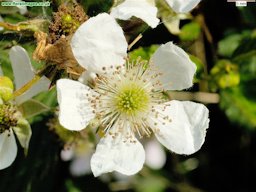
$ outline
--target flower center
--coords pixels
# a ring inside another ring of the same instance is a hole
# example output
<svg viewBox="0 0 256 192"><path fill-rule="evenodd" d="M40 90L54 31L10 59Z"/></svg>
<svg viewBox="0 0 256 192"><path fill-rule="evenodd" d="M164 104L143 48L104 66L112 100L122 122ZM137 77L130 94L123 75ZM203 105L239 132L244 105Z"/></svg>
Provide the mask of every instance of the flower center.
<svg viewBox="0 0 256 192"><path fill-rule="evenodd" d="M158 81L158 77L160 74L151 69L145 69L145 63L138 60L136 63L127 63L125 71L119 70L118 69L111 74L107 74L97 79L94 91L97 92L89 98L93 110L101 124L104 132L109 132L115 134L121 133L126 135L128 139L136 131L141 138L144 135L150 136L151 131L146 120L150 114L158 115L158 113L154 111L154 106L164 102L163 95L161 91L161 85Z"/></svg>
<svg viewBox="0 0 256 192"><path fill-rule="evenodd" d="M12 127L16 126L17 124L18 119L16 114L19 114L16 112L18 112L15 106L8 104L4 104L0 105L0 134L4 132L6 130L10 129Z"/></svg>
<svg viewBox="0 0 256 192"><path fill-rule="evenodd" d="M136 115L136 113L144 111L148 108L149 104L149 94L143 88L139 86L134 83L131 83L123 87L117 95L116 100L116 106L119 112L124 113L127 115Z"/></svg>

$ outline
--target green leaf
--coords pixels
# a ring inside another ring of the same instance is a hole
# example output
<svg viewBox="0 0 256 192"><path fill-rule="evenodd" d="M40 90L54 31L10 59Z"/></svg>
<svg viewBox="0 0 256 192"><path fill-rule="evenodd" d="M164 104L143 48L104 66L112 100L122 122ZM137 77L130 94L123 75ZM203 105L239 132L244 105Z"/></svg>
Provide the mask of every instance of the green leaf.
<svg viewBox="0 0 256 192"><path fill-rule="evenodd" d="M29 145L29 143L32 133L30 125L26 119L22 118L18 120L17 125L16 127L13 127L13 129L22 147L24 148L25 154L27 154Z"/></svg>
<svg viewBox="0 0 256 192"><path fill-rule="evenodd" d="M245 23L253 27L256 27L256 7L254 6L249 6L245 7L240 7L238 8L240 11L242 17Z"/></svg>
<svg viewBox="0 0 256 192"><path fill-rule="evenodd" d="M141 47L130 52L129 54L130 60L137 60L138 57L140 57L144 60L150 60L150 58L159 46L160 45L152 45L149 47Z"/></svg>
<svg viewBox="0 0 256 192"><path fill-rule="evenodd" d="M41 93L35 97L33 98L39 101L47 106L51 107L55 107L57 104L57 95L56 88L54 87L49 90L49 91Z"/></svg>
<svg viewBox="0 0 256 192"><path fill-rule="evenodd" d="M181 33L180 31L179 38L183 41L193 41L199 38L201 32L201 28L199 24L196 22L191 22L185 25L181 28Z"/></svg>
<svg viewBox="0 0 256 192"><path fill-rule="evenodd" d="M160 176L151 174L152 175L147 175L146 179L142 177L143 178L138 178L137 184L135 186L136 191L139 192L164 192L167 187L169 183L166 179Z"/></svg>
<svg viewBox="0 0 256 192"><path fill-rule="evenodd" d="M210 73L211 80L210 83L210 87L212 91L216 91L218 89L224 89L237 86L240 82L240 78L239 69L237 65L228 60L223 60L225 59L217 61L217 62L211 70Z"/></svg>
<svg viewBox="0 0 256 192"><path fill-rule="evenodd" d="M76 187L72 181L73 180L66 180L65 183L66 187L68 192L81 192L81 190Z"/></svg>
<svg viewBox="0 0 256 192"><path fill-rule="evenodd" d="M256 93L255 84L255 80L251 81L249 81L237 87L230 89L223 90L220 92L221 98L220 106L225 112L228 117L232 122L237 123L241 125L250 129L256 129L256 101L255 97Z"/></svg>
<svg viewBox="0 0 256 192"><path fill-rule="evenodd" d="M239 44L239 45L235 51L234 52L232 56L235 57L236 57L242 54L245 54L252 51L252 50L256 50L256 32L252 32L250 36L248 38L247 36L243 38Z"/></svg>
<svg viewBox="0 0 256 192"><path fill-rule="evenodd" d="M195 63L197 68L196 71L196 73L194 81L198 82L202 77L204 70L204 65L202 61L197 57L193 55L189 55L189 56L191 60L191 61Z"/></svg>
<svg viewBox="0 0 256 192"><path fill-rule="evenodd" d="M32 100L29 100L24 103L20 106L19 107L22 112L22 115L23 113L24 117L29 118L33 117L44 112L46 112L50 110L50 108L46 105L42 103L41 102L34 99L30 99Z"/></svg>
<svg viewBox="0 0 256 192"><path fill-rule="evenodd" d="M222 56L229 57L231 57L233 53L237 48L238 47L240 42L242 39L242 35L238 34L232 34L234 35L230 35L220 41L219 40L218 47L218 54Z"/></svg>

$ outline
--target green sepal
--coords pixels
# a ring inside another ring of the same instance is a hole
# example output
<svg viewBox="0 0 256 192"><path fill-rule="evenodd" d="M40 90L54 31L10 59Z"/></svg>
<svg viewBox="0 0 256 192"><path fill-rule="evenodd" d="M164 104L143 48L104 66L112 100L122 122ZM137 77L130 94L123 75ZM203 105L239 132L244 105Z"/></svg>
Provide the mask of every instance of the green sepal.
<svg viewBox="0 0 256 192"><path fill-rule="evenodd" d="M26 155L27 155L29 144L30 139L32 134L32 131L29 123L26 119L22 118L18 120L17 125L16 127L13 127L13 129L18 139L20 144L24 149L25 156Z"/></svg>
<svg viewBox="0 0 256 192"><path fill-rule="evenodd" d="M19 106L19 108L25 118L30 118L35 116L44 112L46 112L50 110L50 109L51 108L46 105L42 103L41 102L34 99L31 99L23 103Z"/></svg>

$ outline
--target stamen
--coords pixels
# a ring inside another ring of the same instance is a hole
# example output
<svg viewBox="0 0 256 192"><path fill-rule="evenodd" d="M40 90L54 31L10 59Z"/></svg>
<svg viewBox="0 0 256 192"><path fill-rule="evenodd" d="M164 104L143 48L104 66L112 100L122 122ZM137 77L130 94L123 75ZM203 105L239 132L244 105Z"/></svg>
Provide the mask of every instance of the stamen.
<svg viewBox="0 0 256 192"><path fill-rule="evenodd" d="M119 67L110 76L102 76L97 79L94 91L97 93L97 96L91 96L88 100L90 99L91 106L93 107L93 111L100 120L101 124L104 128L104 132L114 138L119 134L124 134L125 138L123 142L128 142L132 143L136 142L133 136L135 132L140 138L144 136L150 136L151 132L155 132L157 127L149 128L148 117L151 114L160 119L161 124L165 124L170 123L170 117L167 116L156 110L154 106L164 102L161 84L158 80L158 76L162 75L151 67L145 68L147 63L139 59L132 62L127 62L125 74ZM107 70L107 68L103 66L102 70ZM158 126L157 121L153 125ZM111 70L115 68L110 65Z"/></svg>

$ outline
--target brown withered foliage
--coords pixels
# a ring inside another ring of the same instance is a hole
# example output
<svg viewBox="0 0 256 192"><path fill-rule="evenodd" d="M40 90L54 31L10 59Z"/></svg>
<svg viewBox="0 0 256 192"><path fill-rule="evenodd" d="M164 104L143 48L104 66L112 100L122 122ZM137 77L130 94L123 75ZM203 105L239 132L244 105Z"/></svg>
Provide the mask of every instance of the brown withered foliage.
<svg viewBox="0 0 256 192"><path fill-rule="evenodd" d="M61 75L66 74L73 79L78 79L84 70L77 62L71 50L70 41L74 33L79 26L88 19L88 17L81 6L77 4L64 4L59 7L57 12L53 16L53 20L49 27L49 34L45 33L41 31L35 32L34 36L37 41L37 46L33 54L33 58L37 61L45 61L46 65L42 71L42 75L46 75L50 79L52 80L52 84L55 84L55 82Z"/></svg>
<svg viewBox="0 0 256 192"><path fill-rule="evenodd" d="M50 43L53 43L59 39L62 35L66 35L67 36L74 33L80 24L84 23L87 19L88 21L88 17L84 11L82 6L81 6L77 4L71 4L65 5L67 4L63 4L59 6L58 11L53 14L53 22L50 24L49 29L49 39L48 39ZM70 26L63 25L63 18L68 15L72 18L73 22L69 23L72 25Z"/></svg>
<svg viewBox="0 0 256 192"><path fill-rule="evenodd" d="M63 70L68 74L69 74L71 78L76 79L79 77L84 70L77 62L74 57L70 46L70 36L67 37L63 35L53 44L51 44L47 43L47 34L42 32L37 32L35 33L35 37L37 40L37 46L33 54L33 59L37 60L38 61L42 61L42 60L46 62L46 64L53 65L55 66L56 70L61 71L59 70Z"/></svg>

